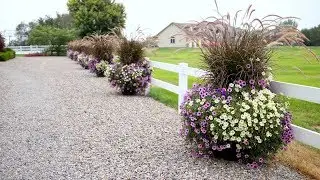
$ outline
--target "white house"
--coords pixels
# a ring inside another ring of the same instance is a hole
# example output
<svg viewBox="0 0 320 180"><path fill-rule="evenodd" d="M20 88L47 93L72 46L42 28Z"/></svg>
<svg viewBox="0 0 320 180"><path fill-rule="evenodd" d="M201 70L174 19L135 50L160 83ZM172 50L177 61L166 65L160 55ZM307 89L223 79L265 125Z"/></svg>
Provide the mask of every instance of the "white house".
<svg viewBox="0 0 320 180"><path fill-rule="evenodd" d="M193 42L188 36L189 32L191 32L193 27L197 24L187 23L178 23L172 22L166 27L156 35L156 36L158 40L158 46L161 47L196 47L198 46L197 43Z"/></svg>
<svg viewBox="0 0 320 180"><path fill-rule="evenodd" d="M216 43L223 32L229 32L230 36L234 30L235 31L237 29L223 22L217 20L212 22L207 21L203 21L199 23L177 23L173 22L171 23L156 35L158 42L158 47L193 47L193 48L201 46L202 42L200 41L203 39L199 33L199 32L206 33L213 33L217 36L216 42L205 42L208 43Z"/></svg>

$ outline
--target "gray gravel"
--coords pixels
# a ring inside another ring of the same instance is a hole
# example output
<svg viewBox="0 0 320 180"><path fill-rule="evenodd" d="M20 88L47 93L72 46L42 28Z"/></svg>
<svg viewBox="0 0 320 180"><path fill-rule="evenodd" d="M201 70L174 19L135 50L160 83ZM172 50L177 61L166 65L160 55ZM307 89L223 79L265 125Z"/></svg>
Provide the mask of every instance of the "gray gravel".
<svg viewBox="0 0 320 180"><path fill-rule="evenodd" d="M106 78L98 78L83 69L73 61L63 57L35 57L33 58L19 58L6 62L0 62L0 179L157 179L295 179L302 179L302 176L286 167L279 165L269 168L263 168L259 170L247 170L244 166L231 162L216 160L197 159L190 157L184 141L178 134L181 123L176 111L148 97L128 97L117 94L108 84Z"/></svg>

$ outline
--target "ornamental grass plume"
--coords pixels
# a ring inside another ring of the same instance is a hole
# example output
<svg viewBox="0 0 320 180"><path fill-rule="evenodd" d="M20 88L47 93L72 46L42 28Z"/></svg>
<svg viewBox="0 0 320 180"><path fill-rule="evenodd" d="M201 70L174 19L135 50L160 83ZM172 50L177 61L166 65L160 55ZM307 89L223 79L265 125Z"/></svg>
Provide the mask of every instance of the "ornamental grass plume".
<svg viewBox="0 0 320 180"><path fill-rule="evenodd" d="M269 75L270 69L270 58L272 54L272 50L269 48L275 45L304 45L303 42L307 39L299 30L292 26L279 26L280 22L291 17L281 17L277 15L269 15L260 19L252 17L255 11L250 5L246 11L237 11L233 19L229 14L225 15L221 15L216 2L216 5L218 16L212 16L203 21L198 23L193 27L193 31L190 31L188 36L192 38L195 42L201 42L202 58L206 66L204 67L209 73L205 79L211 84L217 87L224 87L235 80L240 79L247 82L251 79L257 81L262 79L266 79Z"/></svg>
<svg viewBox="0 0 320 180"><path fill-rule="evenodd" d="M101 61L102 60L108 62L109 64L113 62L115 52L119 47L119 41L117 37L116 36L107 34L108 35L96 35L88 36L87 39L91 43L91 47L89 49L89 54L93 56L99 60L97 61Z"/></svg>

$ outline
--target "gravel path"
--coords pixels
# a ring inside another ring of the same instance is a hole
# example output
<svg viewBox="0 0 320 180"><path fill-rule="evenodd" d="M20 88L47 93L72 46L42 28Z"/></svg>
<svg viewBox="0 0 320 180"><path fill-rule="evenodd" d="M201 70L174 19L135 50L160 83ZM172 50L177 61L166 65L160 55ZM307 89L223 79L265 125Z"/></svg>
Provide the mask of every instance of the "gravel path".
<svg viewBox="0 0 320 180"><path fill-rule="evenodd" d="M291 179L303 179L301 175L281 165L277 165L272 168L263 168L259 170L246 170L244 166L231 162L216 160L195 159L190 157L183 140L178 134L180 126L180 119L176 111L148 97L127 97L119 95L109 87L106 78L98 78L83 69L75 62L62 57L38 57L36 58L19 58L6 62L0 62L0 179Z"/></svg>

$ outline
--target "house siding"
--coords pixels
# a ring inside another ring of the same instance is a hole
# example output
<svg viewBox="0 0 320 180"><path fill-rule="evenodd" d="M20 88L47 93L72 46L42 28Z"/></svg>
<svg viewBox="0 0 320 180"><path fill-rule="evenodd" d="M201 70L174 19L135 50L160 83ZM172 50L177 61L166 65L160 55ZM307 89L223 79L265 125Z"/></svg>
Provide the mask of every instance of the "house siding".
<svg viewBox="0 0 320 180"><path fill-rule="evenodd" d="M161 47L188 47L188 43L189 44L186 39L186 34L179 28L176 25L172 24L171 24L158 35L158 46ZM171 37L174 36L175 38L175 42L174 44L170 43Z"/></svg>

